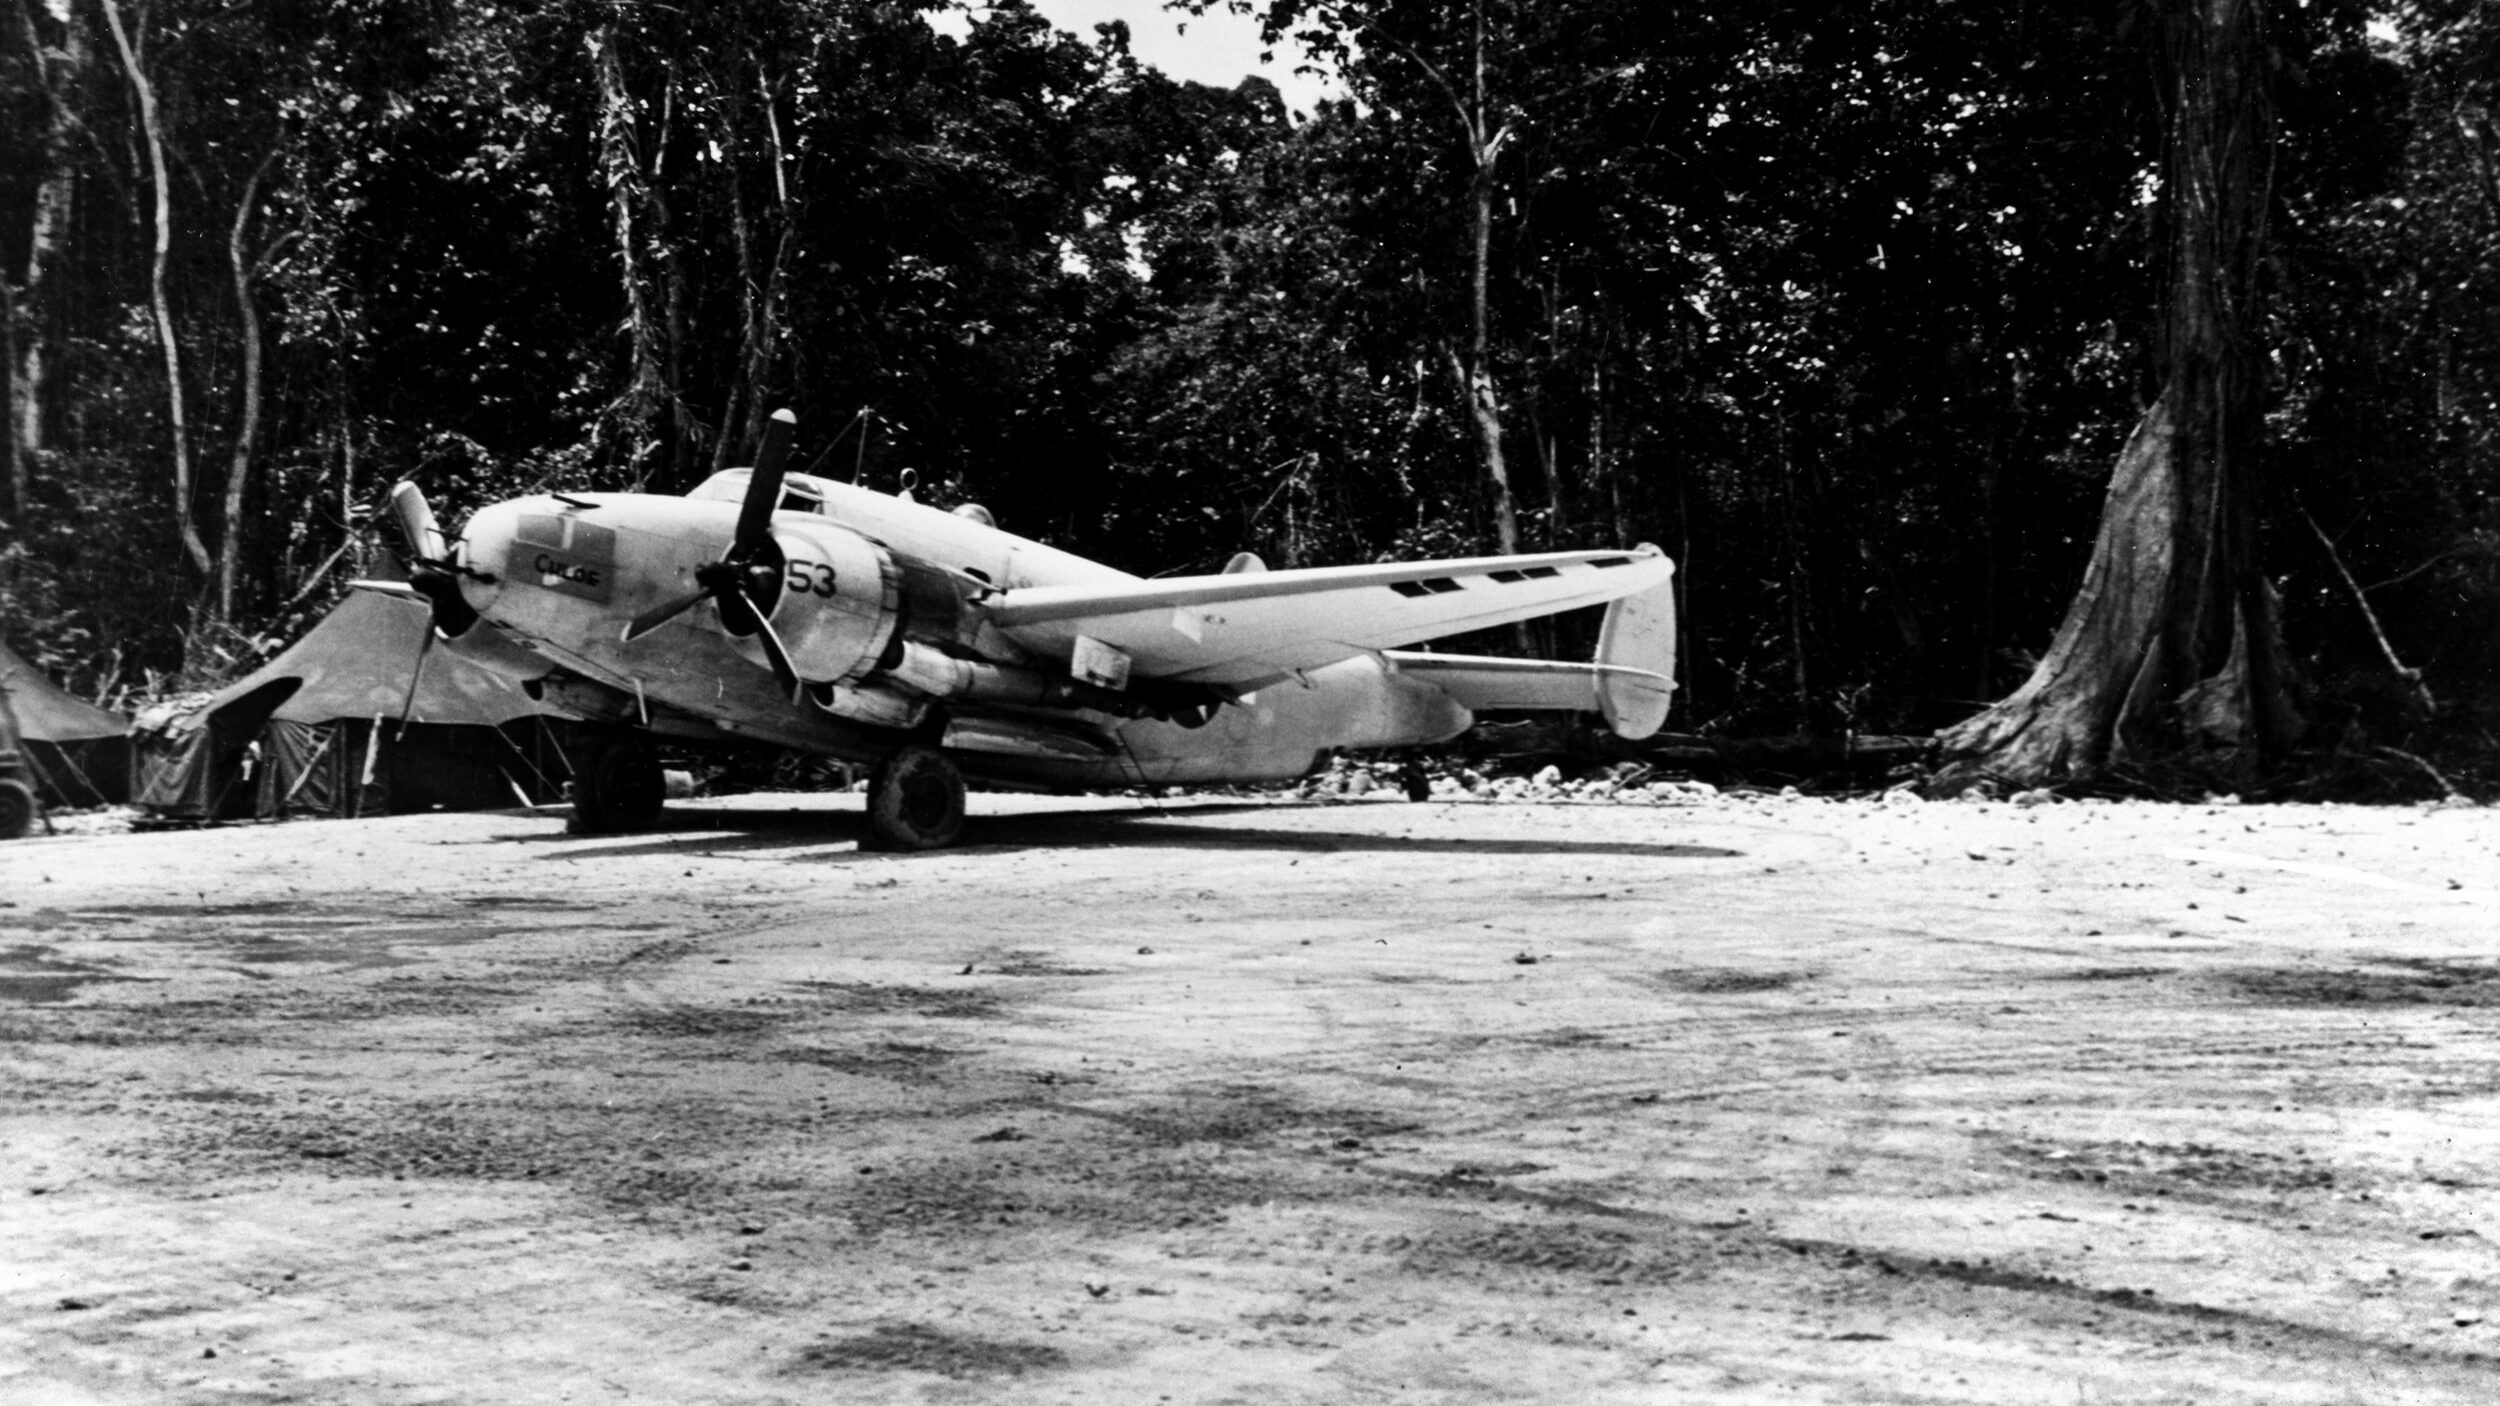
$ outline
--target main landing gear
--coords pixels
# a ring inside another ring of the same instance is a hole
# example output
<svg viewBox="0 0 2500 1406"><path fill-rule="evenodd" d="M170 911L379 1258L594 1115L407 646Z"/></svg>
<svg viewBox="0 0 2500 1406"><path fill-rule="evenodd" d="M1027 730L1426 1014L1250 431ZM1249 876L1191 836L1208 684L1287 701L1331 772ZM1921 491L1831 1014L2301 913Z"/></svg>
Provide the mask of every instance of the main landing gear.
<svg viewBox="0 0 2500 1406"><path fill-rule="evenodd" d="M965 784L958 767L935 747L916 743L904 746L883 760L871 774L867 794L867 812L871 833L869 848L891 851L922 851L950 846L960 835L965 821Z"/></svg>
<svg viewBox="0 0 2500 1406"><path fill-rule="evenodd" d="M656 754L646 745L635 742L607 742L595 745L571 780L574 814L570 829L578 833L597 834L627 833L650 829L659 820L665 797L665 781Z"/></svg>
<svg viewBox="0 0 2500 1406"><path fill-rule="evenodd" d="M867 796L869 848L887 851L922 851L943 848L958 840L965 822L965 782L955 763L934 746L916 742L891 753L872 771ZM649 829L659 820L665 796L663 773L653 749L635 741L602 742L585 755L572 781L573 832L584 834L622 834Z"/></svg>

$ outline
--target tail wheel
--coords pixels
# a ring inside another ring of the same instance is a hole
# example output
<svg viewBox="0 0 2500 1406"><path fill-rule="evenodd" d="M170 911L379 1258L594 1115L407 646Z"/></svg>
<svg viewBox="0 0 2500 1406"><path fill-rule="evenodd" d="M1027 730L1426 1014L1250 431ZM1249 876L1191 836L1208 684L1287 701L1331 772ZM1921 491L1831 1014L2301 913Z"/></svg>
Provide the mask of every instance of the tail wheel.
<svg viewBox="0 0 2500 1406"><path fill-rule="evenodd" d="M871 776L867 798L868 817L875 848L913 852L942 848L957 841L965 820L965 785L958 767L937 748L911 743L886 758Z"/></svg>
<svg viewBox="0 0 2500 1406"><path fill-rule="evenodd" d="M657 758L648 747L637 743L616 743L596 748L572 780L574 815L572 829L585 834L626 833L648 829L659 820L665 797L665 783Z"/></svg>
<svg viewBox="0 0 2500 1406"><path fill-rule="evenodd" d="M1404 793L1409 800L1415 802L1425 802L1431 799L1431 783L1429 774L1418 759L1410 757L1403 762L1399 774L1399 781Z"/></svg>
<svg viewBox="0 0 2500 1406"><path fill-rule="evenodd" d="M38 813L36 795L27 784L14 778L0 779L0 840L19 838L29 832Z"/></svg>

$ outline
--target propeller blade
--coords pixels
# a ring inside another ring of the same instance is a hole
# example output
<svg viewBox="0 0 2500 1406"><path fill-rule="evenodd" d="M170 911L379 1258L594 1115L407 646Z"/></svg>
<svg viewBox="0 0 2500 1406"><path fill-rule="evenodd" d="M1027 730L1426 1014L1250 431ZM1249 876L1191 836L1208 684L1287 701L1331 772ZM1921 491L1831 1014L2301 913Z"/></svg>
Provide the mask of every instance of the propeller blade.
<svg viewBox="0 0 2500 1406"><path fill-rule="evenodd" d="M391 488L388 503L411 555L409 589L430 602L431 624L424 648L430 649L435 631L447 638L457 638L477 623L478 615L463 596L458 575L462 569L450 560L451 549L421 489L412 482L400 481ZM412 681L410 699L415 695Z"/></svg>
<svg viewBox="0 0 2500 1406"><path fill-rule="evenodd" d="M412 482L402 481L395 484L389 494L390 505L406 544L416 561L424 563L443 563L449 555L446 540L422 490Z"/></svg>
<svg viewBox="0 0 2500 1406"><path fill-rule="evenodd" d="M768 421L738 517L731 553L740 558L751 554L764 541L772 513L778 505L795 424L795 415L786 408L775 411Z"/></svg>
<svg viewBox="0 0 2500 1406"><path fill-rule="evenodd" d="M425 665L436 638L436 631L430 626L422 632L418 650L404 698L395 740L403 737L411 719L414 701L421 683Z"/></svg>
<svg viewBox="0 0 2500 1406"><path fill-rule="evenodd" d="M803 685L777 633L760 611L754 616L758 629L757 637L778 682L790 692L793 703L799 701L803 692Z"/></svg>
<svg viewBox="0 0 2500 1406"><path fill-rule="evenodd" d="M629 643L715 595L711 588L707 587L690 595L637 615L623 630L620 641Z"/></svg>

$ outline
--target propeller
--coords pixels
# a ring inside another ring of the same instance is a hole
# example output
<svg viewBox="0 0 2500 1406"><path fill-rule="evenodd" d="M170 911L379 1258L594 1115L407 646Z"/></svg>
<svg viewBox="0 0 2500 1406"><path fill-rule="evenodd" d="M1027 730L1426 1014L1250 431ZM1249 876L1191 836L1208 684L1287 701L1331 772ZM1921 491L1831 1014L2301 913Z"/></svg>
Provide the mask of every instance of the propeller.
<svg viewBox="0 0 2500 1406"><path fill-rule="evenodd" d="M622 640L629 643L704 601L714 601L725 627L737 636L755 635L777 680L796 699L804 687L767 615L780 587L782 567L770 531L772 514L778 506L796 419L791 411L781 408L770 417L747 486L730 545L722 557L694 572L698 591L639 614L623 629Z"/></svg>
<svg viewBox="0 0 2500 1406"><path fill-rule="evenodd" d="M475 625L479 616L459 591L459 574L465 569L452 558L451 549L420 487L405 480L394 485L389 496L390 506L411 555L409 586L427 599L431 607L431 627L422 633L399 715L399 734L404 737L429 656L438 636L456 637Z"/></svg>
<svg viewBox="0 0 2500 1406"><path fill-rule="evenodd" d="M460 576L469 575L492 580L458 563L421 489L413 483L404 481L395 484L389 495L392 510L411 554L409 586L431 603L433 628L447 638L457 638L475 625L479 617L460 591Z"/></svg>
<svg viewBox="0 0 2500 1406"><path fill-rule="evenodd" d="M404 737L412 717L414 703L420 687L425 666L436 639L436 630L428 629L422 635L403 700L396 740Z"/></svg>

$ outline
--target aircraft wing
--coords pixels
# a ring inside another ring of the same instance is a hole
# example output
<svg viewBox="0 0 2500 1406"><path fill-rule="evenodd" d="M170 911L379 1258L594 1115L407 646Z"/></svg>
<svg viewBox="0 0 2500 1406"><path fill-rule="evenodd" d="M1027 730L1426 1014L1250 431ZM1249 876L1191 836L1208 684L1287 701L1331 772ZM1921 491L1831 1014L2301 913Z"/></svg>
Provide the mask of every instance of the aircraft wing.
<svg viewBox="0 0 2500 1406"><path fill-rule="evenodd" d="M1383 654L1395 673L1433 684L1471 711L1601 711L1600 684L1604 682L1657 700L1662 707L1675 688L1672 680L1658 673L1629 666L1394 651Z"/></svg>
<svg viewBox="0 0 2500 1406"><path fill-rule="evenodd" d="M1213 575L1095 585L1019 587L981 602L990 623L1018 644L1054 658L1070 658L1080 636L1121 651L1140 677L1246 688L1365 653L1619 599L1663 583L1672 575L1672 563L1652 549L1628 552L1576 552Z"/></svg>

